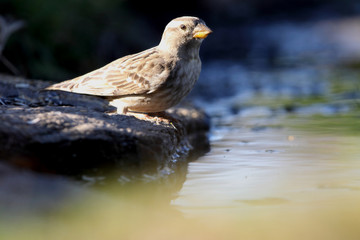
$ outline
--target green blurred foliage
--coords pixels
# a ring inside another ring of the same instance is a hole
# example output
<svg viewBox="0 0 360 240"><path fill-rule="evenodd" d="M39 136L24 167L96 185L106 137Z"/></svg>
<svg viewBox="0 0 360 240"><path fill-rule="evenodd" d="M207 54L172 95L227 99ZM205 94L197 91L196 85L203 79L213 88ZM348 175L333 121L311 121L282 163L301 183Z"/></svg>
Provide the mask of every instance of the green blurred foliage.
<svg viewBox="0 0 360 240"><path fill-rule="evenodd" d="M55 80L63 80L84 73L100 66L122 55L135 51L142 47L148 47L152 42L146 42L142 36L145 34L153 38L153 30L147 25L146 21L127 8L125 2L120 0L64 0L60 1L38 0L1 0L0 5L0 14L8 18L23 19L26 23L26 27L20 32L15 33L10 39L3 54L27 77Z"/></svg>

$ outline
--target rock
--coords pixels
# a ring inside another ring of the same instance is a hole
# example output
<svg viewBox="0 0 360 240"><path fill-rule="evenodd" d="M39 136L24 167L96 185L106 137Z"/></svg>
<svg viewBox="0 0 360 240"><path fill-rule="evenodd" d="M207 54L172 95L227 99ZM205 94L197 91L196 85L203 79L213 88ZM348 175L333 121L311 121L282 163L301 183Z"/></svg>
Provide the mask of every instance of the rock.
<svg viewBox="0 0 360 240"><path fill-rule="evenodd" d="M132 175L137 173L144 177L144 174L167 175L186 163L189 158L193 158L203 154L209 150L209 145L207 134L209 127L209 119L203 111L191 106L177 107L169 110L164 118L168 121L153 121L137 119L133 116L120 115L106 113L112 110L104 99L96 97L62 92L38 91L50 84L42 81L29 80L0 75L0 159L17 166L37 171L60 174L80 176L89 175L101 175L110 172L118 176L124 174Z"/></svg>

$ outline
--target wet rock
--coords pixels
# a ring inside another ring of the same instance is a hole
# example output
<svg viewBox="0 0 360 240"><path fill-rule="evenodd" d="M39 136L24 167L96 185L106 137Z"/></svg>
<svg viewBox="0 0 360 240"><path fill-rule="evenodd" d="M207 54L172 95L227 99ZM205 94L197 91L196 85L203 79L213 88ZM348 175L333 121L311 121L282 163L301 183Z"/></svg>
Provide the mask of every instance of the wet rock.
<svg viewBox="0 0 360 240"><path fill-rule="evenodd" d="M109 171L119 173L157 174L161 173L168 174L189 160L189 157L195 157L204 153L209 149L207 134L209 127L209 119L202 111L190 106L171 109L164 117L166 121L157 121L141 120L131 116L111 114L105 112L112 110L102 98L68 93L48 92L38 92L50 83L9 77L0 76L0 159L17 166L44 172L71 175L95 174L100 175ZM170 168L172 171L162 171Z"/></svg>

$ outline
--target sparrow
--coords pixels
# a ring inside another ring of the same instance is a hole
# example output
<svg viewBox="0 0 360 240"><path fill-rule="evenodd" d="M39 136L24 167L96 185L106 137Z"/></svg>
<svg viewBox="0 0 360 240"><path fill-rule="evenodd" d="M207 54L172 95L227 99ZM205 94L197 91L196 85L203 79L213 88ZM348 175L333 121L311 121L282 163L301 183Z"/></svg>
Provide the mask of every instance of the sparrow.
<svg viewBox="0 0 360 240"><path fill-rule="evenodd" d="M192 89L200 74L201 68L201 61L199 55L200 46L202 42L212 31L201 18L185 16L174 19L167 24L163 33L160 43L156 46L141 52L120 58L98 69L73 79L65 81L49 86L44 90L57 90L89 95L93 95L106 98L109 102L109 104L116 107L119 114L125 114L129 112L146 113L162 112L171 107L179 103Z"/></svg>

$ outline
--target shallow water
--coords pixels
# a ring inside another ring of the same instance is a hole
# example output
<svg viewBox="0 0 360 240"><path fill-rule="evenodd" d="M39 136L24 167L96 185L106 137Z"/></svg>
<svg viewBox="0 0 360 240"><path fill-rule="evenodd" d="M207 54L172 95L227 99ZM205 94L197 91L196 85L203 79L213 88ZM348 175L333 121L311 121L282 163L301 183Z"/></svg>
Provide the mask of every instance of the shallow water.
<svg viewBox="0 0 360 240"><path fill-rule="evenodd" d="M325 118L307 117L270 117L244 118L235 116L231 119L220 123L212 137L212 151L205 156L189 164L187 179L178 197L171 203L188 216L197 217L207 215L243 215L247 213L255 213L259 210L266 211L276 209L281 212L286 209L293 211L311 211L318 208L337 206L351 207L360 197L360 138L355 131L349 131L349 120L355 127L360 124L360 116L344 117L334 116ZM224 127L221 125L229 125L230 121L232 127ZM329 122L337 123L333 128Z"/></svg>

